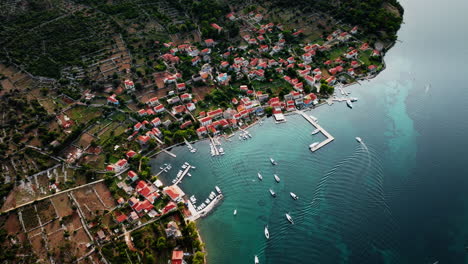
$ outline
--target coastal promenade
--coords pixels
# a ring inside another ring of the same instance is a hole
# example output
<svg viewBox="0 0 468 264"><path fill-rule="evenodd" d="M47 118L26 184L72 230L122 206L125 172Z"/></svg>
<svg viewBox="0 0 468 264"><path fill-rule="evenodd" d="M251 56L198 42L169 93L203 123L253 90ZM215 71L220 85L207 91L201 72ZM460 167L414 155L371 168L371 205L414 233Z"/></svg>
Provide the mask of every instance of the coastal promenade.
<svg viewBox="0 0 468 264"><path fill-rule="evenodd" d="M301 115L317 129L328 138L312 148L311 149L312 152L314 152L326 145L334 140L334 137L330 134L316 122L306 114L303 112L299 110L298 110L295 112Z"/></svg>

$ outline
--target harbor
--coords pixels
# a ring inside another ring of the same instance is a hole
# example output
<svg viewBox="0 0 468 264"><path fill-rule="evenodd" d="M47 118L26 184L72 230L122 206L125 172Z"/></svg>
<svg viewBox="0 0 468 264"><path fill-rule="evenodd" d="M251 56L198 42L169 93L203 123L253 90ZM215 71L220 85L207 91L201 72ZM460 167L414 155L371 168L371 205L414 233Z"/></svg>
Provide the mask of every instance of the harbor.
<svg viewBox="0 0 468 264"><path fill-rule="evenodd" d="M173 181L173 184L176 185L180 183L185 176L186 175L187 175L191 176L189 172L190 168L196 168L192 166L188 163L186 161L182 166L182 168L185 170L179 170L179 171L176 177Z"/></svg>
<svg viewBox="0 0 468 264"><path fill-rule="evenodd" d="M314 152L318 150L322 147L326 145L334 140L334 137L329 133L315 121L309 116L305 113L302 111L298 110L295 112L301 115L327 138L325 140L317 144L312 144L310 148L311 151Z"/></svg>
<svg viewBox="0 0 468 264"><path fill-rule="evenodd" d="M194 221L202 217L207 216L210 212L223 198L224 197L220 189L216 186L216 190L217 194L213 191L210 193L209 198L206 199L201 205L197 207L195 206L196 200L196 198L192 195L187 203L188 204L188 208L191 214L191 216L187 220Z"/></svg>

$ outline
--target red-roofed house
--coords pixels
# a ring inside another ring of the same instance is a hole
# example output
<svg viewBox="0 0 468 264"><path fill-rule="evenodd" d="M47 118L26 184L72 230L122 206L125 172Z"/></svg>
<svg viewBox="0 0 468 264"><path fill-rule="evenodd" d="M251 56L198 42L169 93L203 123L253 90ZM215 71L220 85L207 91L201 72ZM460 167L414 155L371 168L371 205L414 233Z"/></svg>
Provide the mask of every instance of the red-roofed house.
<svg viewBox="0 0 468 264"><path fill-rule="evenodd" d="M218 31L219 34L221 32L223 28L217 24L216 23L212 23L211 26Z"/></svg>
<svg viewBox="0 0 468 264"><path fill-rule="evenodd" d="M159 126L161 123L161 122L160 118L157 117L155 118L151 121L151 124L155 127Z"/></svg>
<svg viewBox="0 0 468 264"><path fill-rule="evenodd" d="M207 39L204 41L206 46L210 47L215 45L215 41L212 39Z"/></svg>
<svg viewBox="0 0 468 264"><path fill-rule="evenodd" d="M176 185L170 185L172 186L165 187L163 190L164 193L170 197L173 201L177 202L181 201L182 197L186 194Z"/></svg>
<svg viewBox="0 0 468 264"><path fill-rule="evenodd" d="M131 150L126 153L127 158L131 158L135 156L137 153L135 151Z"/></svg>
<svg viewBox="0 0 468 264"><path fill-rule="evenodd" d="M373 72L376 71L377 67L378 66L373 65L369 65L371 66L368 66L369 71Z"/></svg>
<svg viewBox="0 0 468 264"><path fill-rule="evenodd" d="M183 258L184 252L180 250L174 250L172 254L171 263L172 264L182 264L183 262Z"/></svg>
<svg viewBox="0 0 468 264"><path fill-rule="evenodd" d="M192 100L192 95L188 93L185 93L181 95L180 98L182 101L188 101Z"/></svg>
<svg viewBox="0 0 468 264"><path fill-rule="evenodd" d="M151 106L155 106L159 104L159 102L158 97L154 97L150 99L145 103Z"/></svg>
<svg viewBox="0 0 468 264"><path fill-rule="evenodd" d="M212 111L207 112L207 116L210 117L215 118L222 115L223 114L223 110L220 108L217 109Z"/></svg>
<svg viewBox="0 0 468 264"><path fill-rule="evenodd" d="M208 117L206 117L199 119L201 126L206 126L212 124L212 119L209 115Z"/></svg>
<svg viewBox="0 0 468 264"><path fill-rule="evenodd" d="M201 137L207 134L207 130L206 127L203 126L203 127L198 128L196 131L197 135L200 137Z"/></svg>
<svg viewBox="0 0 468 264"><path fill-rule="evenodd" d="M186 89L186 84L184 83L178 83L177 85L177 89L180 91L182 91Z"/></svg>
<svg viewBox="0 0 468 264"><path fill-rule="evenodd" d="M159 105L153 108L153 109L156 113L160 113L164 111L165 109L164 105L160 104L162 105Z"/></svg>
<svg viewBox="0 0 468 264"><path fill-rule="evenodd" d="M137 173L131 170L127 173L127 174L130 180L132 180L132 182L136 181L138 178L138 177Z"/></svg>
<svg viewBox="0 0 468 264"><path fill-rule="evenodd" d="M114 171L118 172L126 168L128 164L126 159L122 159L118 161L112 166L114 167Z"/></svg>
<svg viewBox="0 0 468 264"><path fill-rule="evenodd" d="M146 135L141 135L138 137L138 141L140 144L144 144L148 143L148 142L150 139L150 137Z"/></svg>

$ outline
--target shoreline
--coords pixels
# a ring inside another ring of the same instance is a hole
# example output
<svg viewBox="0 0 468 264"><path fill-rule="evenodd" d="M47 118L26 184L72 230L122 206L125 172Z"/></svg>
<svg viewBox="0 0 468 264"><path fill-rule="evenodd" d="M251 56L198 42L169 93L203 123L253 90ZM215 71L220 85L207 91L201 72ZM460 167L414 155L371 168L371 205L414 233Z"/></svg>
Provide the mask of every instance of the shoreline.
<svg viewBox="0 0 468 264"><path fill-rule="evenodd" d="M226 140L234 136L237 132L249 129L257 125L265 120L269 118L273 118L274 117L265 115L259 118L258 118L250 124L243 128L239 127L230 134L227 134L220 136ZM357 84L362 85L359 81L370 80L378 76L382 71L386 69L385 60L382 59L383 67L380 71L365 77L360 78L356 78L355 81L348 84L343 85L342 87L349 87ZM200 242L202 246L201 252L204 253L204 263L206 264L208 263L207 259L208 253L206 246L200 232L200 230L197 224L200 217L194 221L197 233L197 237ZM152 153L147 157L151 159L155 159L155 157L166 150L168 151L174 147L183 146L186 142L181 142L162 149L155 153ZM314 106L301 109L300 110L304 112L308 112L313 110L318 107L325 105L328 105L328 100L330 97L326 99L321 99L322 101L318 104ZM192 141L187 141L192 144L193 144L207 140L210 138L200 138ZM283 114L286 116L289 116L294 114L299 115L296 111L291 111ZM193 221L184 218L184 221Z"/></svg>

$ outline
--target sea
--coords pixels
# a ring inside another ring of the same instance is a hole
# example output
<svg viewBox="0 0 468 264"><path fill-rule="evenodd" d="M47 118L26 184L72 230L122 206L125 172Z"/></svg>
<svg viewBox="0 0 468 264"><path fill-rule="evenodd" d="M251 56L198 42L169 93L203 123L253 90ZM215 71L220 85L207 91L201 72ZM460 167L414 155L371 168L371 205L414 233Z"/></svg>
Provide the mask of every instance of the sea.
<svg viewBox="0 0 468 264"><path fill-rule="evenodd" d="M185 145L171 150L178 158L162 153L152 160L154 173L165 163L171 163L174 169L160 176L163 182L170 184L185 161L197 167L179 184L188 196L195 195L199 206L218 185L222 191L225 199L206 217L197 222L207 253L208 264L235 264L254 263L254 255L258 256L260 262L273 264L306 263L326 264L330 263L400 263L423 264L468 263L468 17L468 0L429 1L425 0L400 0L405 9L404 22L398 34L398 43L384 56L388 67L375 78L346 88L357 99L352 110L343 103L321 106L306 113L318 118L318 123L336 139L313 154L308 148L311 143L324 140L324 135L310 135L314 128L301 115L287 115L287 123L277 124L269 118L249 129L253 139L240 140L237 134L229 140L221 140L226 155L212 158L207 140L195 143L196 153L190 153ZM295 224L290 224L285 217L286 212L291 215ZM264 237L264 226L269 228L270 240ZM293 192L299 196L299 200L293 200L288 193ZM269 162L270 156L279 163L276 167ZM281 178L280 184L274 181L274 173ZM270 187L277 195L274 199L269 192ZM362 137L363 144L358 143L354 137ZM259 171L263 176L263 182L256 177Z"/></svg>

